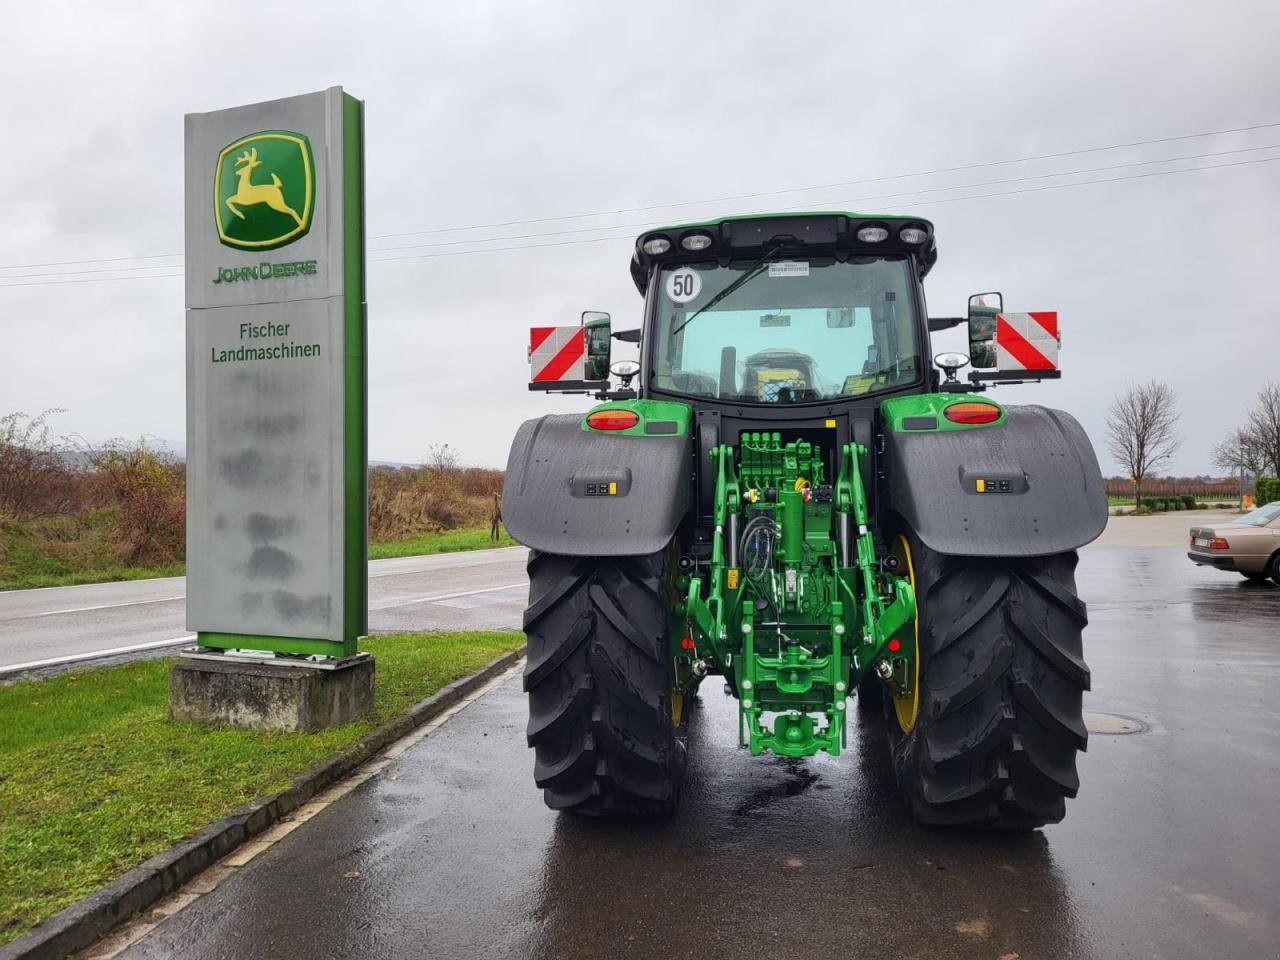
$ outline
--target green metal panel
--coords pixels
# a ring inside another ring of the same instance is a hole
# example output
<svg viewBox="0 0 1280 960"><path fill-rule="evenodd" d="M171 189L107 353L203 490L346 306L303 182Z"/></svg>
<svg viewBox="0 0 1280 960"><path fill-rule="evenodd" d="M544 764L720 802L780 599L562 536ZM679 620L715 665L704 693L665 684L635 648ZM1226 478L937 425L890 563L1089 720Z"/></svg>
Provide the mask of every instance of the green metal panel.
<svg viewBox="0 0 1280 960"><path fill-rule="evenodd" d="M673 232L701 228L708 230L713 230L723 223L789 217L798 218L816 216L845 216L852 219L885 221L889 223L926 223L932 231L932 223L922 217L890 214L868 213L834 210L800 212L792 211L773 212L727 217L704 221L677 224L645 230L644 235Z"/></svg>
<svg viewBox="0 0 1280 960"><path fill-rule="evenodd" d="M692 411L690 405L678 402L647 399L635 399L605 402L594 407L583 418L581 429L585 432L633 436L687 436L690 430ZM594 413L609 410L625 410L636 414L640 418L634 426L624 430L608 431L596 430L588 425L586 417ZM648 431L647 426L651 422L675 423L675 429L657 433Z"/></svg>
<svg viewBox="0 0 1280 960"><path fill-rule="evenodd" d="M932 431L943 432L990 428L1003 425L1007 418L1002 407L998 419L986 424L972 424L956 423L946 419L944 412L946 408L959 403L981 403L999 407L997 403L984 397L980 398L964 393L930 393L895 397L882 401L880 407L887 429L892 432L930 432L930 429L907 428L905 421L909 418L934 418L936 423Z"/></svg>
<svg viewBox="0 0 1280 960"><path fill-rule="evenodd" d="M290 637L275 637L209 632L201 632L198 636L198 646L215 649L239 649L258 650L305 655L317 655L331 657L339 657L355 653L354 644L340 643L327 640Z"/></svg>
<svg viewBox="0 0 1280 960"><path fill-rule="evenodd" d="M367 633L368 552L367 547L367 326L364 231L363 103L344 93L343 98L343 159L344 371L345 375L344 456L345 490L344 653L355 654L358 637Z"/></svg>

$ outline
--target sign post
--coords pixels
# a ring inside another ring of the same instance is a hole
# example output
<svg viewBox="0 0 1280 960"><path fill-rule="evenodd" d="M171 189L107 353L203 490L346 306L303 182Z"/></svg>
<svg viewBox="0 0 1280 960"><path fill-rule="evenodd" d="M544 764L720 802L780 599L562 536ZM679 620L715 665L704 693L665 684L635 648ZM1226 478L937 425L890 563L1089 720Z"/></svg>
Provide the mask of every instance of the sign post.
<svg viewBox="0 0 1280 960"><path fill-rule="evenodd" d="M186 117L187 573L187 626L198 638L193 664L285 670L304 662L332 673L339 657L367 661L371 697L372 660L356 656L357 639L367 631L366 324L363 183L363 104L336 87L326 91ZM207 709L180 710L171 682L171 711L207 715Z"/></svg>

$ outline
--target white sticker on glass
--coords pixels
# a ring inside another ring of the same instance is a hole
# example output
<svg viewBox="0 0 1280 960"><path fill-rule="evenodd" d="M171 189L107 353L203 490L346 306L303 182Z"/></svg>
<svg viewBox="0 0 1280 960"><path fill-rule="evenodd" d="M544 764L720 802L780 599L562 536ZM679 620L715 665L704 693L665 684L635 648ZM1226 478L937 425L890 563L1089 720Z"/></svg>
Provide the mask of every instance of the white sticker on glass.
<svg viewBox="0 0 1280 960"><path fill-rule="evenodd" d="M699 273L687 266L674 271L668 275L665 288L667 296L675 303L683 304L691 302L698 296L702 288L702 282Z"/></svg>
<svg viewBox="0 0 1280 960"><path fill-rule="evenodd" d="M809 263L805 261L778 261L769 264L768 273L770 277L809 277Z"/></svg>

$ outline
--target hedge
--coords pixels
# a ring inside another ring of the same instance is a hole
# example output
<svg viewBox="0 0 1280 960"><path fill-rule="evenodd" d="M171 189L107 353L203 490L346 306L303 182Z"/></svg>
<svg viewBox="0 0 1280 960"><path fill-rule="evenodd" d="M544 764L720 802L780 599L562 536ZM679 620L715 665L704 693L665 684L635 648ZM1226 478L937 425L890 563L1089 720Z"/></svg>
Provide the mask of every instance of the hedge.
<svg viewBox="0 0 1280 960"><path fill-rule="evenodd" d="M1280 478L1264 476L1258 476L1255 481L1255 503L1261 505L1280 500Z"/></svg>

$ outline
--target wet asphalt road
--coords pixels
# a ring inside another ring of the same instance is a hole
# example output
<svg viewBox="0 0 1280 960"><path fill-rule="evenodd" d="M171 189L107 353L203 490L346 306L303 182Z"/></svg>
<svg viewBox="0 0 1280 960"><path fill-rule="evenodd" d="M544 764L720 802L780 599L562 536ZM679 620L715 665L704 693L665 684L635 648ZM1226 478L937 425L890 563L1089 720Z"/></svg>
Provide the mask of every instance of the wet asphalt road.
<svg viewBox="0 0 1280 960"><path fill-rule="evenodd" d="M123 955L134 958L789 957L1066 958L1272 958L1280 946L1280 588L1247 586L1234 577L1192 567L1178 549L1094 546L1083 553L1077 581L1091 608L1085 648L1095 682L1085 710L1136 718L1144 733L1093 736L1080 762L1082 789L1062 824L1023 836L953 833L917 827L904 816L894 791L878 725L852 728L845 756L797 761L752 757L736 749L733 705L709 682L694 720L688 782L679 815L659 824L598 823L550 813L531 784L532 755L524 745L525 706L516 677L476 702L383 771L258 857L219 887L152 931Z"/></svg>

